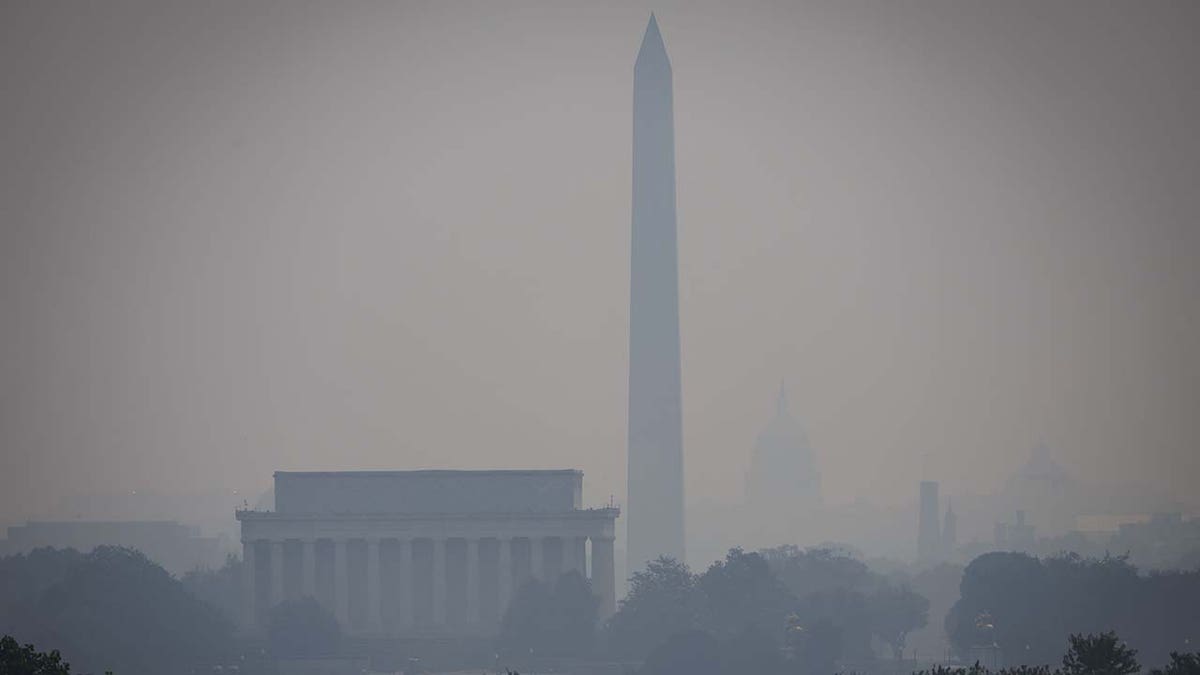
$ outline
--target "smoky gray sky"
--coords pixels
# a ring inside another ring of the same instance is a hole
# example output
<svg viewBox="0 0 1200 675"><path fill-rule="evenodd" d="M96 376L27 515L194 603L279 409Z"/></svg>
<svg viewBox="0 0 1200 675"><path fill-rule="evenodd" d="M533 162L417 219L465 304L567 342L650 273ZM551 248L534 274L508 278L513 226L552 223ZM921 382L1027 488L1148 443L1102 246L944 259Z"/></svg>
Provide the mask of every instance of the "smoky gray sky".
<svg viewBox="0 0 1200 675"><path fill-rule="evenodd" d="M50 514L67 494L267 488L273 469L576 467L585 471L588 502L624 497L628 329L632 64L651 9L657 12L674 68L686 481L688 501L737 499L755 435L770 417L781 377L818 453L827 501L912 502L919 477L941 478L949 491L993 491L1042 440L1077 477L1101 483L1129 479L1186 500L1200 476L1200 4L1193 2L757 2L555 3L47 2L4 2L0 17L0 521Z"/></svg>

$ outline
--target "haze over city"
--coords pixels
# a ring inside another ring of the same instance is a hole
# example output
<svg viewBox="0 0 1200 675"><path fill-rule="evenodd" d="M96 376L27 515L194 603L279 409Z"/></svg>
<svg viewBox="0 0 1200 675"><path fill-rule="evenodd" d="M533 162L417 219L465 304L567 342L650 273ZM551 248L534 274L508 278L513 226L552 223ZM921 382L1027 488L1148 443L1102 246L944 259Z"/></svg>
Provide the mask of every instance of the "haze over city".
<svg viewBox="0 0 1200 675"><path fill-rule="evenodd" d="M8 2L0 14L0 386L0 529L40 521L176 521L222 539L210 557L241 553L257 514L288 512L272 491L293 472L386 472L507 469L508 492L545 490L604 523L553 555L587 579L594 541L616 542L598 601L601 620L616 611L630 574L661 552L703 571L731 547L842 545L865 560L966 563L994 547L1044 555L1073 535L1117 536L1121 525L1167 522L1193 528L1200 513L1200 157L1200 4L1177 2L644 2L152 3L119 0L104 3ZM679 539L625 565L627 523L639 523L626 482L636 452L637 364L631 367L631 249L638 250L634 61L660 27L670 65L649 86L668 134L650 192L673 180L674 207L648 219L669 226L678 263L678 348L645 352L681 381L645 398L649 410L682 402L682 495L657 479L679 475L650 454L647 487L663 520L678 495L687 532L655 521L647 540ZM1171 540L1170 554L1130 550L1134 564L1200 565L1200 547ZM289 504L378 503L340 483L325 503L293 486ZM394 475L390 490L421 492L420 474ZM938 602L930 649L948 650ZM442 596L430 590L430 620L439 624ZM1111 540L1094 540L1080 553L1100 555ZM479 496L466 482L440 494ZM550 471L542 484L515 471ZM448 554L431 547L431 570Z"/></svg>
<svg viewBox="0 0 1200 675"><path fill-rule="evenodd" d="M646 7L515 4L308 6L264 2L251 5L10 5L4 31L4 178L4 513L12 520L52 510L63 496L78 492L201 491L227 485L262 491L273 468L574 465L588 472L597 501L622 492L628 280L629 65ZM1042 441L1084 478L1143 481L1182 499L1198 475L1197 234L1194 7L1184 4L1071 3L892 7L841 3L680 6L661 6L676 69L680 277L688 499L734 497L756 432L768 419L782 378L820 456L829 500L905 500L928 464L957 489L990 490Z"/></svg>

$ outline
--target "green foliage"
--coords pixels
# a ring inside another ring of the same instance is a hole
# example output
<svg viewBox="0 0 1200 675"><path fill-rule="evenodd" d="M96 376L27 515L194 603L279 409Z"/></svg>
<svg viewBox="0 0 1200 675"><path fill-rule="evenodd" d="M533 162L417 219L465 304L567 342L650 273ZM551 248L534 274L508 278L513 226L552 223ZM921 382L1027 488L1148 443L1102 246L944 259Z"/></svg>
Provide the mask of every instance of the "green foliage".
<svg viewBox="0 0 1200 675"><path fill-rule="evenodd" d="M872 635L891 645L894 655L901 656L910 632L926 624L930 605L924 596L873 573L848 555L824 549L807 550L785 547L756 554L734 549L699 577L674 560L660 559L633 577L631 591L607 627L614 655L642 659L669 639L698 630L704 631L723 649L743 649L742 665L767 653L767 643L784 644L785 666L811 674L835 672L839 661L872 659ZM1200 571L1139 576L1123 557L1088 560L1071 554L1041 560L1017 553L994 553L978 557L962 572L961 596L946 618L947 633L961 654L973 647L1000 648L1006 663L1041 664L1059 660L1070 629L1078 633L1097 633L1115 628L1159 649L1164 661L1169 648L1200 632ZM1113 639L1101 635L1074 639L1061 675L1130 675L1137 672L1132 647L1102 651ZM1042 665L1018 665L1003 671L1004 675L1050 675L1061 672ZM1194 675L1195 659L1173 657L1171 675ZM804 589L807 593L797 600L791 589ZM764 657L762 671L772 668L770 657ZM786 573L791 583L780 581Z"/></svg>
<svg viewBox="0 0 1200 675"><path fill-rule="evenodd" d="M727 650L740 650L742 663L758 659L761 667L769 670L780 654L779 645L786 645L791 665L807 672L826 674L835 670L837 661L845 657L872 659L871 638L874 632L901 650L908 632L925 624L929 602L906 587L893 588L881 577L871 574L864 564L846 554L830 549L800 550L794 547L782 547L753 554L736 547L700 575L693 575L687 567L670 559L660 559L633 576L630 593L608 625L609 644L616 656L641 659L672 636L703 629ZM792 589L800 589L806 593L798 599ZM779 576L787 575L791 583L784 583Z"/></svg>
<svg viewBox="0 0 1200 675"><path fill-rule="evenodd" d="M924 597L915 593L907 587L882 586L874 591L867 599L867 606L873 633L892 647L895 658L901 659L908 633L925 626L928 620L929 601Z"/></svg>
<svg viewBox="0 0 1200 675"><path fill-rule="evenodd" d="M977 662L971 666L966 668L958 667L950 667L938 665L926 670L915 671L912 675L988 675L989 671Z"/></svg>
<svg viewBox="0 0 1200 675"><path fill-rule="evenodd" d="M181 579L183 587L195 597L218 609L231 622L236 620L241 610L241 559L229 554L223 566L218 569L198 569L185 573Z"/></svg>
<svg viewBox="0 0 1200 675"><path fill-rule="evenodd" d="M1013 667L999 669L996 675L1061 675L1061 670L1053 670L1047 665L1038 665L1034 666L1026 665L1021 665Z"/></svg>
<svg viewBox="0 0 1200 675"><path fill-rule="evenodd" d="M599 600L593 593L589 583L578 571L572 571L560 576L551 595L549 612L553 627L550 634L553 645L544 651L555 655L578 656L589 654L594 648L599 606Z"/></svg>
<svg viewBox="0 0 1200 675"><path fill-rule="evenodd" d="M927 670L917 671L912 675L993 675L1041 675L1062 675L1061 671L1052 669L1048 666L1030 666L1024 665L991 671L977 662L968 668L957 667L937 666Z"/></svg>
<svg viewBox="0 0 1200 675"><path fill-rule="evenodd" d="M863 661L874 657L870 641L873 634L890 645L897 656L901 655L908 633L927 624L929 604L927 599L906 586L895 587L846 551L827 547L804 549L788 546L764 551L772 568L787 588L799 599L795 606L796 625L805 630L817 627L833 641L829 645L812 645L806 652L813 668L826 667L818 664L845 657Z"/></svg>
<svg viewBox="0 0 1200 675"><path fill-rule="evenodd" d="M1098 634L1080 635L1072 634L1069 638L1070 647L1062 660L1064 675L1132 675L1141 669L1135 658L1136 650L1130 649L1119 640L1115 632L1110 631Z"/></svg>
<svg viewBox="0 0 1200 675"><path fill-rule="evenodd" d="M1061 642L1066 635L1053 635L1038 614L1038 598L1045 594L1046 582L1037 558L1018 553L989 553L975 559L965 568L960 588L960 598L947 615L945 628L950 641L960 653L966 654L972 646L998 644L1008 661L1050 662L1058 655Z"/></svg>
<svg viewBox="0 0 1200 675"><path fill-rule="evenodd" d="M977 663L969 668L952 668L937 666L931 669L917 672L912 675L988 675L993 672L997 675L1133 675L1142 669L1136 659L1136 651L1127 647L1113 631L1098 634L1082 635L1069 635L1068 650L1062 658L1062 669L1053 670L1047 665L1023 665L990 671ZM1194 675L1200 672L1200 655L1172 653L1170 666L1163 670L1152 670L1151 674Z"/></svg>
<svg viewBox="0 0 1200 675"><path fill-rule="evenodd" d="M787 646L792 655L792 660L799 672L808 675L824 675L835 672L837 660L842 656L844 650L843 639L844 631L827 619L820 619L805 625L800 625L798 617L793 617L788 633Z"/></svg>
<svg viewBox="0 0 1200 675"><path fill-rule="evenodd" d="M502 649L514 655L581 656L589 654L593 648L599 603L586 580L576 570L560 576L553 589L533 579L522 586L510 604L502 624L500 641Z"/></svg>
<svg viewBox="0 0 1200 675"><path fill-rule="evenodd" d="M1151 675L1200 675L1200 654L1194 653L1184 653L1172 652L1170 655L1170 661L1164 668L1151 670Z"/></svg>
<svg viewBox="0 0 1200 675"><path fill-rule="evenodd" d="M69 570L79 564L86 556L73 549L38 548L26 554L21 554L0 558L0 626L7 626L28 612L46 590L63 579Z"/></svg>
<svg viewBox="0 0 1200 675"><path fill-rule="evenodd" d="M286 600L271 608L268 617L268 636L272 654L278 657L307 657L333 655L340 651L341 631L336 619L330 612L310 596L298 599Z"/></svg>
<svg viewBox="0 0 1200 675"><path fill-rule="evenodd" d="M866 592L879 583L879 579L869 570L866 564L843 551L832 548L810 548L802 550L795 546L788 545L766 550L762 552L775 574L795 597L803 598L814 593L829 592L840 589L849 589Z"/></svg>
<svg viewBox="0 0 1200 675"><path fill-rule="evenodd" d="M708 628L718 639L725 639L753 628L766 631L769 636L781 637L787 617L796 604L794 598L772 572L763 556L757 553L747 553L738 547L730 550L724 560L715 562L696 580L707 604L707 611L704 616Z"/></svg>
<svg viewBox="0 0 1200 675"><path fill-rule="evenodd" d="M752 674L757 675L775 675L785 672L786 666L778 642L769 634L755 625L747 625L740 632L721 643L721 668L723 672L732 675Z"/></svg>
<svg viewBox="0 0 1200 675"><path fill-rule="evenodd" d="M660 557L632 576L628 593L621 603L618 611L607 623L608 646L616 655L626 658L642 659L673 635L699 629L705 624L706 606L704 596L697 584L697 578L684 563L666 557Z"/></svg>
<svg viewBox="0 0 1200 675"><path fill-rule="evenodd" d="M550 590L547 585L531 578L519 588L510 602L502 621L500 644L502 649L512 654L523 655L531 652L540 654L543 646L548 642L545 638L546 631L551 629L549 614L550 600Z"/></svg>
<svg viewBox="0 0 1200 675"><path fill-rule="evenodd" d="M1069 633L1089 634L1115 629L1151 663L1166 661L1169 653L1187 645L1186 640L1200 633L1200 615L1193 609L1200 605L1200 572L1176 572L1141 575L1122 557L1087 559L1071 554L1040 560L1020 553L989 553L975 559L965 568L960 586L961 596L946 617L945 629L957 653L967 654L973 646L997 645L1008 663L1048 663L1056 660Z"/></svg>
<svg viewBox="0 0 1200 675"><path fill-rule="evenodd" d="M4 589L0 609L0 631L26 636L36 643L53 644L83 671L114 670L122 675L159 674L187 671L197 662L210 662L223 656L232 647L232 625L215 610L184 591L181 583L137 551L114 547L99 547L89 554L45 549L23 556L14 556L0 561L0 588ZM19 589L19 583L32 579L31 588Z"/></svg>
<svg viewBox="0 0 1200 675"><path fill-rule="evenodd" d="M36 651L32 644L20 645L12 636L4 635L0 640L0 674L7 675L69 675L70 669L69 664L63 662L57 650L46 653Z"/></svg>
<svg viewBox="0 0 1200 675"><path fill-rule="evenodd" d="M836 634L837 638L831 643L832 647L820 647L821 654L825 654L835 646L834 660L846 657L862 660L871 658L873 654L870 644L871 624L867 600L863 593L854 589L839 588L812 593L800 600L795 613L797 625L810 631L819 625L824 633L831 636Z"/></svg>

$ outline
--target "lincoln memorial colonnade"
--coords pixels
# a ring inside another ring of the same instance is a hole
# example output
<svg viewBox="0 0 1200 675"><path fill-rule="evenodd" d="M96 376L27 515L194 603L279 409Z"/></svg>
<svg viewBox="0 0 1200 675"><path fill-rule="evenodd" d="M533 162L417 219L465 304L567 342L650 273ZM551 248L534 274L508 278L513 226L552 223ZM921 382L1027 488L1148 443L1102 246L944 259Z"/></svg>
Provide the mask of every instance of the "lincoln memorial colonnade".
<svg viewBox="0 0 1200 675"><path fill-rule="evenodd" d="M243 622L251 630L263 628L270 608L286 599L311 596L330 610L348 635L464 635L493 633L519 585L532 578L551 583L572 570L589 579L603 618L615 611L614 534L615 508L581 509L582 473L574 470L546 471L276 472L275 479L276 511L239 511L243 548Z"/></svg>

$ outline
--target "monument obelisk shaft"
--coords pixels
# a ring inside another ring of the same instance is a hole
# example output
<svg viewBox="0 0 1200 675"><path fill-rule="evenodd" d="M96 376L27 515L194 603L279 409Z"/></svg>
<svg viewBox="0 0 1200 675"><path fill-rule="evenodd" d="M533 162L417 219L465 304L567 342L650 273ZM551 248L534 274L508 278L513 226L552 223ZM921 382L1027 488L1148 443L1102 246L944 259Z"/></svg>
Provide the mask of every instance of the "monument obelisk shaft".
<svg viewBox="0 0 1200 675"><path fill-rule="evenodd" d="M671 68L656 20L652 14L634 68L629 406L628 431L627 575L631 575L660 554L684 561L684 513L679 320L672 78Z"/></svg>

